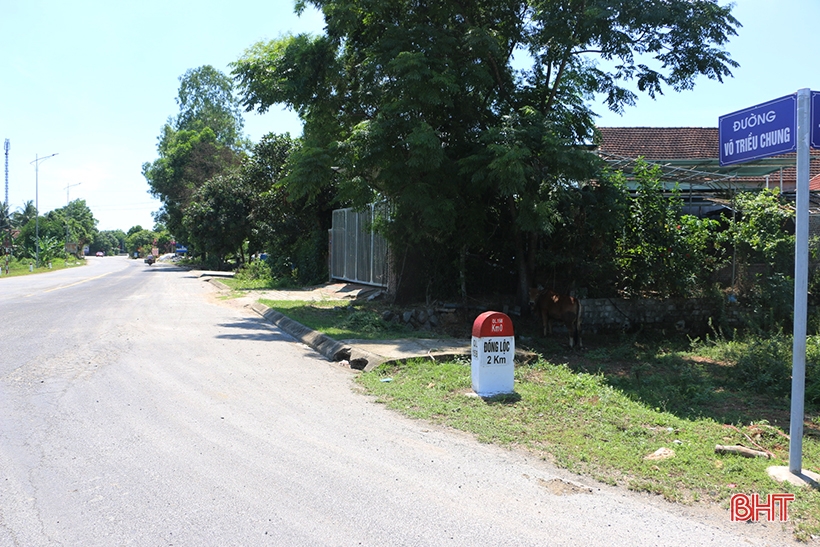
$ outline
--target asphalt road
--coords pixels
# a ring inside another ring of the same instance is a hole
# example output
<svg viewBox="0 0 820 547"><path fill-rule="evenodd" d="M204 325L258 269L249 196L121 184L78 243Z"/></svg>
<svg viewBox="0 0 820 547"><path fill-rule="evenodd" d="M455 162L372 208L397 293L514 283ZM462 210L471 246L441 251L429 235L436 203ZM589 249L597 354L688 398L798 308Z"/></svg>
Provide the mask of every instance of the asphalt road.
<svg viewBox="0 0 820 547"><path fill-rule="evenodd" d="M351 372L327 361L246 310L220 303L209 285L185 270L116 258L102 258L74 270L0 280L0 546L308 546L327 545L406 546L607 545L671 546L782 545L791 540L777 525L729 523L728 510L687 508L573 477L534 457L476 442L470 436L400 417L355 390Z"/></svg>

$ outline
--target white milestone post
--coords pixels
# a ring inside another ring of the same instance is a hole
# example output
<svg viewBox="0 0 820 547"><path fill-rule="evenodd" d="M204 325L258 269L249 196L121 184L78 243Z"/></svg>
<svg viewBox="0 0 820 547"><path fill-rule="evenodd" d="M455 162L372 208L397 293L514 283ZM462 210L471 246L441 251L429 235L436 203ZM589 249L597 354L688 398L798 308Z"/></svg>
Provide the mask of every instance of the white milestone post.
<svg viewBox="0 0 820 547"><path fill-rule="evenodd" d="M801 88L797 93L797 157L796 170L797 176L796 205L794 297L793 360L790 427L789 471L796 475L802 475L802 445L804 414L806 349L807 315L809 194L811 99L811 90Z"/></svg>

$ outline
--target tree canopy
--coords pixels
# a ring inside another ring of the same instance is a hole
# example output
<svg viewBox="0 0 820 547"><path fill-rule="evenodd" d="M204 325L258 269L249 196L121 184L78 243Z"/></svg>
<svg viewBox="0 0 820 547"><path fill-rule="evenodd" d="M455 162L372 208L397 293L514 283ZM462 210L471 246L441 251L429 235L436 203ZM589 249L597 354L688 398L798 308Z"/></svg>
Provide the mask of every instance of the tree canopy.
<svg viewBox="0 0 820 547"><path fill-rule="evenodd" d="M186 72L181 78L177 100L180 110L178 115L165 124L158 139L158 150L159 158L152 162L143 164L142 170L153 195L161 200L163 208L160 214L168 228L178 239L185 241L189 235L183 222L184 210L190 203L195 193L206 181L239 165L242 156L241 149L244 144L241 132L243 121L237 101L233 96L233 84L229 77L207 65Z"/></svg>
<svg viewBox="0 0 820 547"><path fill-rule="evenodd" d="M60 250L52 253L55 257L61 255L66 243L77 243L80 250L83 246L92 242L97 234L97 221L94 217L92 212L83 199L77 199L70 202L67 206L50 211L38 219L30 218L20 229L20 234L17 238L17 244L23 247L24 253L34 257L36 253L37 233L39 233L41 251L43 247L43 240L47 239L51 242L57 241L60 245Z"/></svg>
<svg viewBox="0 0 820 547"><path fill-rule="evenodd" d="M187 70L179 79L180 85L176 101L180 108L179 114L172 120L171 126L175 131L187 130L200 131L207 127L213 131L217 141L227 146L239 146L243 138L241 132L244 125L241 106L233 94L233 83L231 78L209 65Z"/></svg>
<svg viewBox="0 0 820 547"><path fill-rule="evenodd" d="M385 231L394 246L421 248L433 271L464 268L464 257L472 253L517 265L517 292L522 302L543 261L544 240L578 220L576 205L561 210L562 194L576 193L601 170L588 148L595 139L594 114L589 105L594 94L603 94L610 109L618 111L635 102L636 94L628 88L631 80L652 98L667 88L679 91L691 88L698 76L722 80L736 65L724 48L739 25L728 7L711 0L554 0L518 1L300 0L297 11L313 5L324 14L326 34L289 36L253 45L231 68L246 109L262 111L281 103L297 111L305 123L303 145L290 156L285 184L293 196L316 196L331 187L340 202L359 206L384 198L390 205ZM461 254L461 261L453 261L453 250Z"/></svg>
<svg viewBox="0 0 820 547"><path fill-rule="evenodd" d="M251 226L250 217L255 197L251 189L245 184L237 171L223 175L218 175L205 182L196 192L185 211L183 222L189 235L189 240L198 250L216 254L221 261L228 253L235 253L239 258L243 256L243 245L250 236Z"/></svg>

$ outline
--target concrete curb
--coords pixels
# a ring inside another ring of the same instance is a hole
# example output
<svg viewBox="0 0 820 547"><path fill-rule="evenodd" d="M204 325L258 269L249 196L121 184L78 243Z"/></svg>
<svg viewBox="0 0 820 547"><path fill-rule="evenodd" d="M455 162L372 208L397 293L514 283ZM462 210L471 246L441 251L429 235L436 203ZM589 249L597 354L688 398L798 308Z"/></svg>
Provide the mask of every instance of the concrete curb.
<svg viewBox="0 0 820 547"><path fill-rule="evenodd" d="M326 335L311 329L277 311L270 308L256 301L250 308L271 323L298 340L314 349L328 359L335 362L348 359L351 369L369 371L388 360L384 357L362 350L354 348L333 339Z"/></svg>
<svg viewBox="0 0 820 547"><path fill-rule="evenodd" d="M215 278L210 278L205 281L212 283L211 284L222 290L232 290L229 286Z"/></svg>

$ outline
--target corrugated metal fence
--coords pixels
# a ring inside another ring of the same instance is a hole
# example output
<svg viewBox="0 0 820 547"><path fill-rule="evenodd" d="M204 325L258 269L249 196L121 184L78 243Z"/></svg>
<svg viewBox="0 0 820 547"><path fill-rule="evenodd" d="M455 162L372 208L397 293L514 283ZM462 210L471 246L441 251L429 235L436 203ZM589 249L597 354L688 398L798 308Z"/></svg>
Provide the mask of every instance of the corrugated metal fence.
<svg viewBox="0 0 820 547"><path fill-rule="evenodd" d="M372 204L363 211L356 211L351 208L333 210L332 227L329 231L330 257L330 276L334 279L387 287L387 244L383 237L373 232L371 228L376 212L376 206Z"/></svg>

